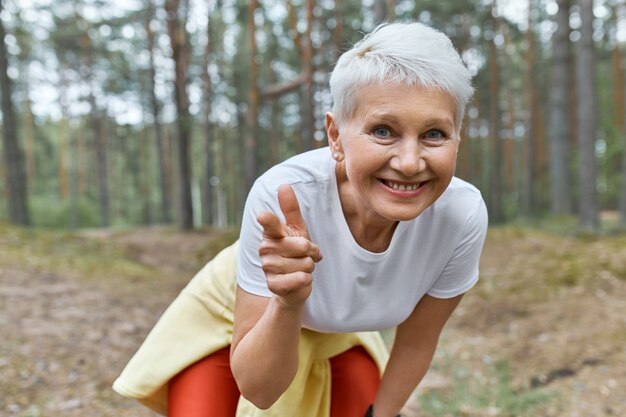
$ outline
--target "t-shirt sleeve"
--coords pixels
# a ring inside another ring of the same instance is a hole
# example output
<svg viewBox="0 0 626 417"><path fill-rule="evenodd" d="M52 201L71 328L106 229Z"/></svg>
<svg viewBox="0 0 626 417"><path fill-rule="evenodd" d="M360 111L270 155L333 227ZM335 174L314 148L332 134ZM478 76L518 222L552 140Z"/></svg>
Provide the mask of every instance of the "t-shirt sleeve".
<svg viewBox="0 0 626 417"><path fill-rule="evenodd" d="M441 274L427 293L432 297L441 298L452 298L464 293L473 287L479 279L479 262L487 230L488 222L487 212L485 204L481 197L475 210L471 211L466 222L463 234L449 261L448 261Z"/></svg>
<svg viewBox="0 0 626 417"><path fill-rule="evenodd" d="M283 219L277 199L277 190L273 190L264 182L257 180L253 186L247 198L244 209L240 234L240 242L237 255L237 283L245 291L255 295L270 297L271 293L268 288L258 252L262 239L262 228L256 217L261 213L267 211L273 212Z"/></svg>

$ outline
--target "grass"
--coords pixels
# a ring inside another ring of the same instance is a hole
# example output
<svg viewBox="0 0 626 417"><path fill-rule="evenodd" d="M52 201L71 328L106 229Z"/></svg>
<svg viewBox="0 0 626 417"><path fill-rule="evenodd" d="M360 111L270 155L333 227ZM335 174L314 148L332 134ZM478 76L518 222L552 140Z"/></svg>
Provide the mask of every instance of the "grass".
<svg viewBox="0 0 626 417"><path fill-rule="evenodd" d="M500 297L513 297L516 301L537 302L551 299L564 289L580 286L593 290L601 281L601 277L613 277L619 280L626 280L626 235L602 236L576 235L566 235L538 230L509 226L509 227L490 228L485 251L491 253L492 259L481 262L481 280L476 292L485 298L490 298L496 294ZM499 259L506 259L505 264Z"/></svg>
<svg viewBox="0 0 626 417"><path fill-rule="evenodd" d="M26 229L0 225L0 242L3 247L0 257L0 262L4 265L19 265L32 270L79 274L83 277L87 277L107 275L121 275L133 277L144 276L154 273L152 269L134 261L113 244L80 237L74 234L38 229Z"/></svg>
<svg viewBox="0 0 626 417"><path fill-rule="evenodd" d="M230 229L219 230L215 229L215 235L202 247L195 252L195 257L199 264L203 264L218 254L221 250L235 242L239 237L240 228L228 228Z"/></svg>
<svg viewBox="0 0 626 417"><path fill-rule="evenodd" d="M453 381L450 387L441 391L431 390L420 396L421 411L431 417L492 416L523 417L536 415L536 411L542 406L546 405L557 396L553 393L545 389L515 388L512 383L512 378L509 365L504 360L496 363L488 370L486 375L473 374L462 368L453 369Z"/></svg>

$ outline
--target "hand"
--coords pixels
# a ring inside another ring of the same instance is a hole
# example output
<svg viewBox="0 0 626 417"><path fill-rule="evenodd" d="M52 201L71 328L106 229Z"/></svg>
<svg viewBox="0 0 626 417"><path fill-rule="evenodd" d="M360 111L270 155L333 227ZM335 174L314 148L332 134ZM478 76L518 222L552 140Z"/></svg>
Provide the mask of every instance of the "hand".
<svg viewBox="0 0 626 417"><path fill-rule="evenodd" d="M312 243L294 191L289 185L282 185L278 191L278 199L281 210L285 218L284 225L274 213L264 212L256 218L263 228L263 240L259 248L262 268L266 276L269 290L282 302L287 306L300 307L311 293L312 283L312 278L311 274L315 267L315 263L319 262L322 258L319 247Z"/></svg>

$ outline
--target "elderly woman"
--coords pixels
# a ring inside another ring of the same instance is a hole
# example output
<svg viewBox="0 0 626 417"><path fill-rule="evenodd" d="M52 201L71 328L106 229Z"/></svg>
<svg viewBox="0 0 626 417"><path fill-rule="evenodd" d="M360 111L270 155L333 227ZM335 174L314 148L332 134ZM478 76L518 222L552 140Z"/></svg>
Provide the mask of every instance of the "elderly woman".
<svg viewBox="0 0 626 417"><path fill-rule="evenodd" d="M334 102L333 111L325 114L329 147L300 154L270 169L257 180L247 199L239 242L218 255L193 280L168 309L114 385L114 389L171 416L201 416L396 417L428 369L442 328L464 295L478 280L478 264L487 225L486 207L478 190L453 176L465 106L472 94L470 75L447 37L438 31L417 23L383 24L340 57L329 81ZM387 355L377 331L397 327L391 353Z"/></svg>

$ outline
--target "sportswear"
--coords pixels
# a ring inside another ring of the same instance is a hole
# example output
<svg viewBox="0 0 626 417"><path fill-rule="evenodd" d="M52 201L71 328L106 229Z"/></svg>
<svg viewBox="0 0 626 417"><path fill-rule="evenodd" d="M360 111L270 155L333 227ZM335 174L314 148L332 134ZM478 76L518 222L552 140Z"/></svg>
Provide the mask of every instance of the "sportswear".
<svg viewBox="0 0 626 417"><path fill-rule="evenodd" d="M232 340L236 283L235 275L237 242L222 251L204 267L200 270L165 311L113 385L113 389L123 396L136 399L153 410L165 415L167 411L167 393L169 380L193 363L230 345ZM272 407L261 411L241 396L238 406L237 417L329 417L331 372L329 359L342 353L355 346L363 346L375 361L382 375L389 354L379 332L339 333L325 334L303 329L300 336L298 372L288 388Z"/></svg>
<svg viewBox="0 0 626 417"><path fill-rule="evenodd" d="M486 210L479 191L455 177L439 199L415 219L398 224L388 249L382 253L367 252L355 242L343 217L330 151L325 148L294 157L271 169L257 180L246 203L240 241L222 251L195 276L163 314L113 386L114 390L125 396L137 399L157 412L166 413L168 381L188 366L210 354L228 346L232 340L235 295L237 283L247 292L270 297L260 265L258 250L261 234L255 215L269 209L282 218L277 199L277 188L283 184L291 184L296 194L312 241L319 245L324 256L313 273L313 290L305 305L299 348L299 367L295 378L285 393L267 410L260 410L241 397L237 417L281 417L291 415L302 417L328 417L331 377L329 359L355 346L364 346L383 373L388 354L379 332L358 331L388 328L402 322L424 294L442 298L453 297L468 290L478 280L478 261L487 226Z"/></svg>
<svg viewBox="0 0 626 417"><path fill-rule="evenodd" d="M413 220L399 222L387 250L381 253L370 252L359 246L353 237L343 215L335 173L335 163L327 147L297 155L274 167L257 179L249 194L244 211L237 262L237 282L243 290L259 296L270 297L258 252L262 239L262 228L256 219L263 211L272 211L284 221L277 199L277 189L284 184L291 185L296 195L312 242L320 247L324 259L314 267L312 293L305 303L302 320L303 327L320 332L347 332L381 330L398 325L408 317L425 293L438 298L452 298L469 290L478 280L479 259L487 228L487 214L485 205L480 193L475 187L457 178L453 178L450 184L438 200Z"/></svg>

